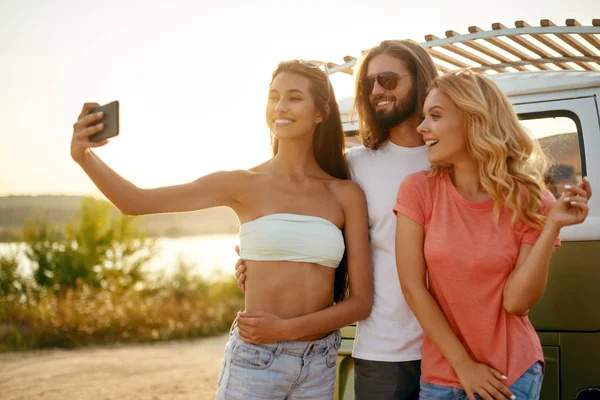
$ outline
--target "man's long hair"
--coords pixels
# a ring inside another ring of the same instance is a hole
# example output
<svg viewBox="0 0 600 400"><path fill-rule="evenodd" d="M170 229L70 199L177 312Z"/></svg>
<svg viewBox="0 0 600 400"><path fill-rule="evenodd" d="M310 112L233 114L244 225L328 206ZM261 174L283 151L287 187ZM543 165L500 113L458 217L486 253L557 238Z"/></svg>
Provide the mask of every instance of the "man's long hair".
<svg viewBox="0 0 600 400"><path fill-rule="evenodd" d="M363 145L369 148L376 149L388 139L389 131L381 129L373 107L369 99L369 93L363 93L360 82L367 74L369 62L375 57L381 54L387 54L401 60L411 74L412 83L416 93L416 110L422 118L422 111L427 91L432 81L438 74L434 63L426 49L416 42L408 40L390 40L382 41L379 45L368 50L364 56L357 70L355 85L355 109L358 115L359 131Z"/></svg>

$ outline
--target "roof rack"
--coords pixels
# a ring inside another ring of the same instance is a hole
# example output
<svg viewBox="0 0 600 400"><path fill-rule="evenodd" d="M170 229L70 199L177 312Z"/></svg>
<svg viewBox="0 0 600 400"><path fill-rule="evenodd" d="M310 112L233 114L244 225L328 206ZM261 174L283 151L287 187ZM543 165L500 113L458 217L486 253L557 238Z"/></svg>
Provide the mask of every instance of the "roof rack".
<svg viewBox="0 0 600 400"><path fill-rule="evenodd" d="M468 28L469 33L463 35L451 30L445 32L446 38L439 38L430 34L425 36L425 41L422 45L427 48L439 71L443 73L460 68L469 68L490 73L499 72L570 70L600 71L600 19L592 19L592 26L582 26L576 19L567 19L564 26L558 26L548 19L541 19L539 27L531 26L524 21L515 21L515 28L509 28L499 23L494 23L491 30L486 31L474 25ZM352 75L358 58L346 55L342 64L328 62L329 73L341 72Z"/></svg>

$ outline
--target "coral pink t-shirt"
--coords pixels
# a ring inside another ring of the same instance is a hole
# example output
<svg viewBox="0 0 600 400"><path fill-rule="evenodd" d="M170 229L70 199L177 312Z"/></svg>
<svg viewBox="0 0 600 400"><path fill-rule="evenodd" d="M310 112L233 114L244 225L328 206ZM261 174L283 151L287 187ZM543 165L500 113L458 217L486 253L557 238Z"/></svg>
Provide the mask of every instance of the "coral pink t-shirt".
<svg viewBox="0 0 600 400"><path fill-rule="evenodd" d="M394 211L403 214L424 228L424 254L428 273L429 291L437 302L455 333L475 361L489 365L508 377L506 385L510 386L530 367L537 361L543 361L543 354L539 338L527 316L519 316L506 312L503 307L503 291L506 282L515 265L521 243L534 244L541 232L520 222L512 226L510 211L501 211L498 226L493 221L494 201L473 204L458 193L447 173L432 177L428 171L421 171L408 176L400 186ZM422 359L422 379L429 383L448 386L461 387L453 368L431 340L426 336L424 340ZM555 200L551 193L546 191L542 213L547 214ZM561 243L557 237L556 246Z"/></svg>

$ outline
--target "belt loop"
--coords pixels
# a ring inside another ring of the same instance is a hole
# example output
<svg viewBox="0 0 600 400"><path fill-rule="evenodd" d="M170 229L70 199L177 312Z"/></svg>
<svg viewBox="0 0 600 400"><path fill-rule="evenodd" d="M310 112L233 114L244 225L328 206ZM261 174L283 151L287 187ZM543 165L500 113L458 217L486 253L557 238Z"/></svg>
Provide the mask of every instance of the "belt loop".
<svg viewBox="0 0 600 400"><path fill-rule="evenodd" d="M329 351L330 348L333 347L331 341L332 343L332 333L325 338L326 346L326 351Z"/></svg>
<svg viewBox="0 0 600 400"><path fill-rule="evenodd" d="M230 334L233 333L233 332L237 326L237 314L236 317L232 323L231 327L230 328L229 334L230 332Z"/></svg>
<svg viewBox="0 0 600 400"><path fill-rule="evenodd" d="M326 337L327 349L327 351L331 349L336 347L337 339L337 335L336 337L337 331L334 331L334 332Z"/></svg>
<svg viewBox="0 0 600 400"><path fill-rule="evenodd" d="M275 356L279 356L283 350L283 342L281 341L277 343L277 346L275 352Z"/></svg>
<svg viewBox="0 0 600 400"><path fill-rule="evenodd" d="M306 348L303 354L303 358L305 358L311 353L315 346L316 345L312 342L310 342Z"/></svg>

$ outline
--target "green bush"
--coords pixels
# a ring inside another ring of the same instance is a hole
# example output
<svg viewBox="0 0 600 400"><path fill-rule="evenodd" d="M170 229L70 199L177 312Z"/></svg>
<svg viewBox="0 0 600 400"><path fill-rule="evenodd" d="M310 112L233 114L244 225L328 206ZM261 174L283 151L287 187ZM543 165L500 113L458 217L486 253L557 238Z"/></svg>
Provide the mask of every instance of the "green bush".
<svg viewBox="0 0 600 400"><path fill-rule="evenodd" d="M122 287L130 287L146 278L142 267L153 255L153 242L135 228L134 218L122 215L112 216L112 208L109 203L91 198L84 198L79 215L68 225L62 228L50 225L45 217L39 217L25 223L23 236L29 247L27 256L34 264L33 276L37 285L56 289L75 288L80 281L93 287L106 287L110 284Z"/></svg>
<svg viewBox="0 0 600 400"><path fill-rule="evenodd" d="M20 275L18 270L19 266L18 260L16 254L3 255L5 256L0 255L0 296L5 296L14 293L20 292L23 288L23 280Z"/></svg>
<svg viewBox="0 0 600 400"><path fill-rule="evenodd" d="M244 299L233 278L211 282L191 273L192 267L180 261L173 276L149 277L144 267L154 254L154 244L135 228L134 219L122 215L112 216L109 203L85 198L78 217L65 227L52 226L43 216L25 223L23 236L29 247L27 257L34 263L31 279L20 275L16 255L0 256L0 351L52 347L68 347L115 342L136 342L191 338L213 334L228 330L238 310L243 309Z"/></svg>

